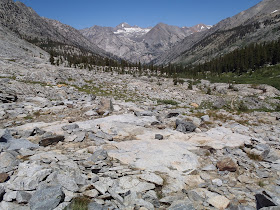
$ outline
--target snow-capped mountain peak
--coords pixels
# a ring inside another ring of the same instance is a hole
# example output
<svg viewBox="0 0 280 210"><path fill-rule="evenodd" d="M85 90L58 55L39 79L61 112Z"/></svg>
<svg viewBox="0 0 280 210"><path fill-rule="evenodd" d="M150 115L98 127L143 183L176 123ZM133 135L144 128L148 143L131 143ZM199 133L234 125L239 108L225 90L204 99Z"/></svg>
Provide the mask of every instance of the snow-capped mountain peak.
<svg viewBox="0 0 280 210"><path fill-rule="evenodd" d="M191 28L192 31L195 32L200 32L211 28L213 26L209 25L202 24L198 24L192 27Z"/></svg>
<svg viewBox="0 0 280 210"><path fill-rule="evenodd" d="M117 35L121 35L131 37L131 36L136 37L141 36L149 32L151 30L148 28L142 28L138 26L131 26L127 23L124 22L115 27L114 31L113 33Z"/></svg>

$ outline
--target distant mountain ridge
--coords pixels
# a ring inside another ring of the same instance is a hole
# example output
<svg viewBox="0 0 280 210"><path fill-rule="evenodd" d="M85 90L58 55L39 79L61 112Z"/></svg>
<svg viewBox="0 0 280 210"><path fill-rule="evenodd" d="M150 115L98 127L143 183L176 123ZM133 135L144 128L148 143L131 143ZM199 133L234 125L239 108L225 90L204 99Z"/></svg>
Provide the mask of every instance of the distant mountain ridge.
<svg viewBox="0 0 280 210"><path fill-rule="evenodd" d="M202 23L196 25L192 27L182 27L174 26L163 23L159 23L153 27L146 28L142 28L138 26L132 26L127 23L122 23L114 27L109 27L95 26L85 29L79 30L55 20L41 17L31 8L27 7L22 3L11 0L0 0L0 25L3 31L36 44L50 45L62 44L71 48L71 53L83 54L85 57L89 52L102 58L111 57L119 60L119 58L132 62L151 63L158 65L166 65L170 63L185 64L194 64L203 63L217 57L252 43L275 40L280 37L280 0L263 0L258 4L232 17L223 20L213 26L206 25ZM59 53L67 53L67 47Z"/></svg>
<svg viewBox="0 0 280 210"><path fill-rule="evenodd" d="M169 49L175 44L193 33L201 32L202 31L207 30L212 27L202 24L192 27L181 27L169 25L162 23L160 23L153 27L147 28L142 28L138 26L131 26L127 23L122 23L115 27L107 27L95 26L88 28L86 28L79 31L92 42L104 50L124 59L134 62L148 63L157 58L164 52Z"/></svg>
<svg viewBox="0 0 280 210"><path fill-rule="evenodd" d="M179 42L170 49L154 60L154 63L159 64L166 64L170 63L187 64L202 63L216 57L227 53L246 45L263 41L277 40L280 36L280 0L263 0L258 4L234 16L221 21L208 30L193 34L185 38Z"/></svg>

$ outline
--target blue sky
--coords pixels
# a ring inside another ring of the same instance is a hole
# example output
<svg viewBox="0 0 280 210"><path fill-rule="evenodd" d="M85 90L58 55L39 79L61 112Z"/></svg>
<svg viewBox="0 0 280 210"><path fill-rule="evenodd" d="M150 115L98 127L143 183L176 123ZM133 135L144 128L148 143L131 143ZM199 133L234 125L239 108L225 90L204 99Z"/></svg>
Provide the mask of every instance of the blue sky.
<svg viewBox="0 0 280 210"><path fill-rule="evenodd" d="M183 26L191 26L202 23L213 25L223 19L234 15L253 6L262 0L136 0L55 0L20 0L28 6L31 7L40 15L48 18L55 19L79 29L90 27L94 25L107 26L115 26L122 22L126 22L132 25L137 25L143 27L153 26L160 22L172 25Z"/></svg>

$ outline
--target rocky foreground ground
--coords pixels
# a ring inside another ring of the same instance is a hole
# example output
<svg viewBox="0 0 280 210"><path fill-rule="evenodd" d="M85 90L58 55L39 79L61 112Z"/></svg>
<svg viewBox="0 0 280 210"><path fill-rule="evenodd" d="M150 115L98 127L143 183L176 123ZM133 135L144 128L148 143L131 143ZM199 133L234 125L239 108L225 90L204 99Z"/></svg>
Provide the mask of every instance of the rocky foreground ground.
<svg viewBox="0 0 280 210"><path fill-rule="evenodd" d="M167 209L172 210L195 209L238 209L242 210L259 209L264 206L276 206L262 209L279 209L280 201L280 92L272 87L264 85L244 85L212 84L206 80L198 81L187 80L182 84L175 85L172 79L149 76L135 77L131 75L105 72L99 67L91 71L85 70L52 66L43 59L37 58L30 62L2 57L0 61L0 147L0 209L43 210L78 209L77 205L85 206L89 209Z"/></svg>

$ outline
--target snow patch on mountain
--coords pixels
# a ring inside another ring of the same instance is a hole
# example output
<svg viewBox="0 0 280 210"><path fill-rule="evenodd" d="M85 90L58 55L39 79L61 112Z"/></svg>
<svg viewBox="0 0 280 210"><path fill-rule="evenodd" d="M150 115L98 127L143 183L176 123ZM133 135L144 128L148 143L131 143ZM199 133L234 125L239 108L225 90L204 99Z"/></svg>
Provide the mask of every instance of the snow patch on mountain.
<svg viewBox="0 0 280 210"><path fill-rule="evenodd" d="M151 29L146 28L134 27L127 28L123 27L122 29L118 29L118 30L114 32L114 34L125 35L133 35L140 36L145 34L149 32Z"/></svg>

